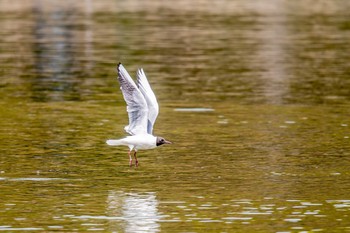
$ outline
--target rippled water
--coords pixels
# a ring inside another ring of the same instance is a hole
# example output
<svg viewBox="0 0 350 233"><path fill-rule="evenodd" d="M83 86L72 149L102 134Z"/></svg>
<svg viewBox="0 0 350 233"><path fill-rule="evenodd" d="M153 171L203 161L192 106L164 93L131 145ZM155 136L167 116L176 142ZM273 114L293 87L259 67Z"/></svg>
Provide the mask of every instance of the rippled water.
<svg viewBox="0 0 350 233"><path fill-rule="evenodd" d="M152 232L350 232L350 151L350 116L350 5L348 1L275 0L247 1L243 0L214 2L205 0L168 2L158 0L147 3L136 1L44 1L40 0L24 1L0 1L0 147L0 231L49 231ZM125 104L116 81L115 66L120 60L133 75L140 65L145 69L162 108L154 132L170 140L175 144L139 153L140 168L128 167L127 148L108 147L104 140L124 136L123 128L127 123Z"/></svg>

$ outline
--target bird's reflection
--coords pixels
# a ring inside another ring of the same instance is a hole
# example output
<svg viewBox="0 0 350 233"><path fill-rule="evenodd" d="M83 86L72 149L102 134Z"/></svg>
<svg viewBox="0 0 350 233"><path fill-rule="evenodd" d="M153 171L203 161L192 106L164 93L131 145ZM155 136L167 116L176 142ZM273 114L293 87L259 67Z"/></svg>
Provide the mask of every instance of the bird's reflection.
<svg viewBox="0 0 350 233"><path fill-rule="evenodd" d="M161 217L158 211L158 201L155 194L150 192L141 194L137 193L128 193L116 191L110 191L108 196L107 203L107 215L111 217L121 217L123 220L123 222L110 220L110 229L108 229L112 231L135 232L160 232L160 226L159 221Z"/></svg>

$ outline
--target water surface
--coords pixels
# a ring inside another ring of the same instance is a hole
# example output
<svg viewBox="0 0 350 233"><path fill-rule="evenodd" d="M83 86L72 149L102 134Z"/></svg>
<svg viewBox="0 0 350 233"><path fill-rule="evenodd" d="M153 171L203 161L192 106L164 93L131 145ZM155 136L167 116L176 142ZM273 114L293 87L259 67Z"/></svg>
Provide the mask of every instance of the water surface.
<svg viewBox="0 0 350 233"><path fill-rule="evenodd" d="M186 1L141 3L137 1L84 1L68 4L63 1L15 1L0 1L0 127L0 231L50 231L151 232L350 232L350 174L349 170L350 110L350 43L349 5L348 1L244 1ZM132 75L140 65L144 68L162 108L154 132L168 139L175 144L139 153L140 168L128 168L127 148L108 147L104 140L124 136L123 128L127 123L125 104L116 81L115 66L121 60Z"/></svg>

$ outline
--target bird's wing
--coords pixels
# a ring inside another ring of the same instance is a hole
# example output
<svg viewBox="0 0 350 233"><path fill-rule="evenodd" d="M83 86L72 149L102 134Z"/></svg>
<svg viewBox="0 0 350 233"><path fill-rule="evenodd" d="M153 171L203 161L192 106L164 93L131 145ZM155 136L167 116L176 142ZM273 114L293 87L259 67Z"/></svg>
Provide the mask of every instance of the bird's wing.
<svg viewBox="0 0 350 233"><path fill-rule="evenodd" d="M119 63L117 68L118 72L118 80L120 84L123 95L127 105L127 110L129 118L129 125L125 127L126 132L132 135L148 133L147 132L148 110L147 103L143 95L137 87L135 83L121 63Z"/></svg>
<svg viewBox="0 0 350 233"><path fill-rule="evenodd" d="M159 108L157 100L155 95L151 88L143 69L139 69L137 72L137 85L139 89L143 95L147 103L148 109L148 113L147 132L152 135L153 127L154 125L159 112Z"/></svg>

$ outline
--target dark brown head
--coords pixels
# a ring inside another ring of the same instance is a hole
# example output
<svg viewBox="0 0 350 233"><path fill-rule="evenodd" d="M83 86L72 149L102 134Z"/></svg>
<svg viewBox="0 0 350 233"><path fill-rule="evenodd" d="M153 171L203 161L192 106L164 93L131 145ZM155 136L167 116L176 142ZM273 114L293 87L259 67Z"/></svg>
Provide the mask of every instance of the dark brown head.
<svg viewBox="0 0 350 233"><path fill-rule="evenodd" d="M156 146L159 146L165 144L173 144L169 141L168 141L161 137L157 137L156 142Z"/></svg>

